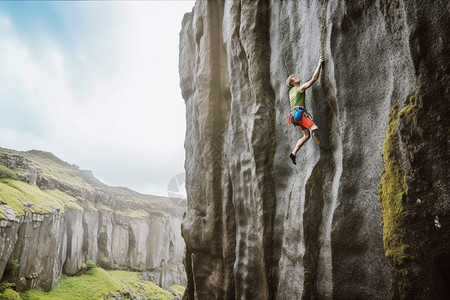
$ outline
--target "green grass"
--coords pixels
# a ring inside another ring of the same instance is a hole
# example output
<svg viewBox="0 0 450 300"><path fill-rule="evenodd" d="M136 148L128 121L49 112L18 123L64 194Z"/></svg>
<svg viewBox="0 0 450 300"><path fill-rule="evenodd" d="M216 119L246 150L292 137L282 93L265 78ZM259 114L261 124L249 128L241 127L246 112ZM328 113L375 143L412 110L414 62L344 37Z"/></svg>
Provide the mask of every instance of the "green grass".
<svg viewBox="0 0 450 300"><path fill-rule="evenodd" d="M45 193L50 196L53 200L53 201L57 201L64 205L65 207L66 208L80 210L83 208L77 203L77 200L73 197L59 190L55 189L52 190L48 190L42 191Z"/></svg>
<svg viewBox="0 0 450 300"><path fill-rule="evenodd" d="M26 171L20 168L12 170L0 164L0 199L8 204L18 216L24 215L25 211L22 202L29 202L43 207L42 209L32 206L33 213L49 213L51 205L63 212L63 208L95 210L107 210L112 211L119 215L135 218L146 218L153 216L166 216L173 213L179 214L181 209L185 208L185 203L175 203L168 198L150 195L144 195L123 187L109 187L94 179L90 178L89 172L81 170L76 166L65 162L48 152L33 150L25 152L0 148L0 154L10 155L35 167L40 176L48 180L53 180L59 183L60 192L52 191L42 191L38 188L25 183L20 184L19 176ZM108 195L108 203L91 202L91 197L84 196L95 194ZM0 219L6 219L4 209L0 208ZM73 195L76 199L68 195Z"/></svg>
<svg viewBox="0 0 450 300"><path fill-rule="evenodd" d="M3 220L1 219L5 220L7 219L5 215L6 215L6 211L2 208L4 207L0 207L0 220Z"/></svg>
<svg viewBox="0 0 450 300"><path fill-rule="evenodd" d="M7 166L0 165L0 179L5 179L9 178L14 179L19 179L14 171L15 170L12 170L6 167Z"/></svg>
<svg viewBox="0 0 450 300"><path fill-rule="evenodd" d="M52 153L41 151L36 150L26 151L24 156L28 159L32 161L32 163L36 168L40 169L45 177L49 179L54 179L58 181L63 182L74 187L83 188L88 190L93 191L92 187L75 174L78 170L78 168L63 161L52 154Z"/></svg>
<svg viewBox="0 0 450 300"><path fill-rule="evenodd" d="M146 298L158 300L156 299L172 299L175 297L169 292L161 288L152 282L148 281L143 281L138 278L139 272L121 271L108 271L108 273L112 275L114 279L118 280L118 281L122 280L126 282L128 287L135 292L135 294ZM157 292L157 294L154 293Z"/></svg>
<svg viewBox="0 0 450 300"><path fill-rule="evenodd" d="M168 290L172 290L180 294L181 295L183 295L185 291L186 288L184 286L178 285L173 285L169 287Z"/></svg>
<svg viewBox="0 0 450 300"><path fill-rule="evenodd" d="M21 181L9 179L2 179L0 182L0 200L2 201L12 208L16 216L23 216L25 213L25 207L23 203L28 202L38 206L32 206L31 209L34 213L39 213L41 214L50 213L52 209L50 206L57 208L59 208L61 213L64 212L65 208L76 209L83 209L78 204L76 199L58 190L42 190L38 187ZM0 209L0 219L5 219L4 210Z"/></svg>
<svg viewBox="0 0 450 300"><path fill-rule="evenodd" d="M12 180L6 180L4 179L0 181L0 200L4 202L7 205L11 207L14 212L16 216L23 216L25 213L25 206L21 202L26 202L26 198L23 192L20 191L9 185ZM6 219L6 217L2 214L3 218Z"/></svg>
<svg viewBox="0 0 450 300"><path fill-rule="evenodd" d="M130 209L126 209L121 211L116 211L116 214L133 218L142 219L147 218L149 217L149 213L143 210L136 210Z"/></svg>
<svg viewBox="0 0 450 300"><path fill-rule="evenodd" d="M58 300L62 299L69 300L107 299L111 299L108 295L109 291L117 296L121 295L116 291L129 291L130 288L134 293L130 293L125 299L129 299L136 295L156 300L162 300L173 299L175 296L151 282L147 281L143 281L138 278L139 273L126 271L107 271L98 267L88 271L83 275L76 277L71 277L63 276L56 286L48 293L38 289L34 289L21 294L23 300L36 300L41 299ZM183 287L177 286L175 291L181 290L185 291ZM127 284L122 283L123 279Z"/></svg>
<svg viewBox="0 0 450 300"><path fill-rule="evenodd" d="M44 177L48 179L52 179L73 187L80 188L93 192L94 190L88 183L78 176L75 175L79 172L78 167L71 165L68 163L63 161L55 156L51 153L42 151L34 150L24 152L1 148L0 149L0 154L6 154L25 158L25 159L29 160L32 165L41 172ZM24 170L17 169L12 173L20 174Z"/></svg>
<svg viewBox="0 0 450 300"><path fill-rule="evenodd" d="M97 210L102 210L111 211L111 208L105 205L101 204L102 205L97 205Z"/></svg>
<svg viewBox="0 0 450 300"><path fill-rule="evenodd" d="M19 293L11 289L7 289L2 293L4 294L0 294L0 300L21 300Z"/></svg>
<svg viewBox="0 0 450 300"><path fill-rule="evenodd" d="M21 300L19 293L11 289L6 289L3 294L0 294L0 300Z"/></svg>
<svg viewBox="0 0 450 300"><path fill-rule="evenodd" d="M45 292L39 289L34 289L21 294L23 300L44 299L74 299L72 300L81 299L104 299L104 296L108 296L108 292L114 292L122 288L122 284L113 278L104 270L100 268L94 268L82 275L83 276L71 277L63 276L56 286L49 292Z"/></svg>

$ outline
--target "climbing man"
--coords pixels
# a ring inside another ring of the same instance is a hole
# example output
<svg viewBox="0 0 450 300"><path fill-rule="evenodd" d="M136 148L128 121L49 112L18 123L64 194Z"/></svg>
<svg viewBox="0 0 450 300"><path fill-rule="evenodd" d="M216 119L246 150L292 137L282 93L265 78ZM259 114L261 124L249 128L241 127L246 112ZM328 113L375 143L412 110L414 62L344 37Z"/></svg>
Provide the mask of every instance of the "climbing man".
<svg viewBox="0 0 450 300"><path fill-rule="evenodd" d="M297 141L294 149L290 155L293 164L296 164L296 155L301 147L310 137L310 130L315 141L319 146L320 150L330 150L329 146L320 145L320 142L318 126L311 121L310 115L306 113L305 100L305 90L312 86L318 78L323 61L323 57L320 57L316 70L311 80L301 85L300 79L294 75L290 75L286 80L286 84L291 87L289 92L289 96L291 111L287 117L287 124L292 124L295 126L299 126L299 128L303 133L303 137Z"/></svg>

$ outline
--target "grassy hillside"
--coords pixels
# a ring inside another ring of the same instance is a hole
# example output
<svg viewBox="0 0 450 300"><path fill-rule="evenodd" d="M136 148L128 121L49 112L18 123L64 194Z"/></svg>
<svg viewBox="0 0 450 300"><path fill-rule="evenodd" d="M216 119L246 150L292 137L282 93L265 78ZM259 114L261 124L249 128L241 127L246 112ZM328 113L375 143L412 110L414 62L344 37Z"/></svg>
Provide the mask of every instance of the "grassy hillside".
<svg viewBox="0 0 450 300"><path fill-rule="evenodd" d="M48 152L33 150L24 152L0 148L0 220L13 216L8 207L12 209L16 217L24 215L27 206L35 213L48 213L54 210L62 212L66 209L114 210L117 214L139 218L147 217L151 214L179 213L184 210L185 204L163 197L141 194L124 187L111 187L102 183L94 177L90 171L80 170L78 166L67 163Z"/></svg>
<svg viewBox="0 0 450 300"><path fill-rule="evenodd" d="M73 277L64 276L50 292L44 292L38 289L34 289L26 292L21 295L23 300L53 299L58 300L62 299L69 300L108 299L112 298L107 296L111 293L120 298L119 289L124 295L123 299L129 299L138 296L144 297L149 299L162 300L173 299L177 297L170 292L161 288L152 282L138 279L139 273L124 271L107 271L101 268L97 267L87 271L84 275ZM180 286L172 286L167 290L172 290L181 294L184 292L184 288Z"/></svg>

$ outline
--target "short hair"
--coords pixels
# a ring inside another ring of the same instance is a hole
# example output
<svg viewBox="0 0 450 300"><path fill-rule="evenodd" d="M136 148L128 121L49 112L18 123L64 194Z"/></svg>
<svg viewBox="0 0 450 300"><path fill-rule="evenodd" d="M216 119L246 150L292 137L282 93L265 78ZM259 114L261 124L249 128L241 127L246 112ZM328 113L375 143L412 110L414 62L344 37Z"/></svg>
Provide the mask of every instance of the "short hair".
<svg viewBox="0 0 450 300"><path fill-rule="evenodd" d="M292 82L292 77L295 75L293 74L292 74L287 78L286 83L288 86L293 87Z"/></svg>

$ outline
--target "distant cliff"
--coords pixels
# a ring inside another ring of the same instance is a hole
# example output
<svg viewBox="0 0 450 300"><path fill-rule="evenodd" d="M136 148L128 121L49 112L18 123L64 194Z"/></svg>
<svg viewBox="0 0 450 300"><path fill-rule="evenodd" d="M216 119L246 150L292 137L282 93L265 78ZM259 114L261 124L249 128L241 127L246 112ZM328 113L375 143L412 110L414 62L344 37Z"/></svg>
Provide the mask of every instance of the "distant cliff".
<svg viewBox="0 0 450 300"><path fill-rule="evenodd" d="M15 279L19 292L37 287L48 291L57 283L62 274L76 275L88 260L100 261L108 267L153 271L157 283L166 288L173 283L183 284L187 281L182 262L185 247L180 232L182 214L185 209L184 203L166 198L140 194L125 188L107 186L95 179L90 171L84 171L57 158L50 153L35 150L26 152L21 152L0 148L0 279L5 280ZM13 270L7 266L13 261L17 261L19 267Z"/></svg>
<svg viewBox="0 0 450 300"><path fill-rule="evenodd" d="M188 299L450 299L450 177L449 172L450 22L448 1L232 1L225 1L197 1L192 13L185 15L180 36L180 73L182 93L186 106L186 183L188 198L188 212L183 222L182 233L187 246ZM314 142L310 141L299 151L295 167L287 157L300 136L299 130L285 124L285 116L289 112L287 76L295 72L304 82L311 78L321 54L325 61L319 80L306 93L306 104L321 132L323 141L332 145L332 152L320 152Z"/></svg>

